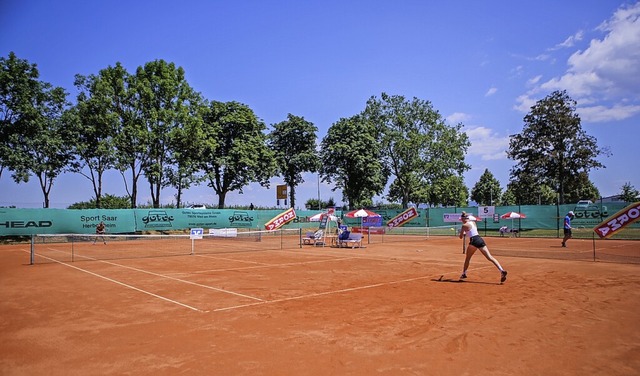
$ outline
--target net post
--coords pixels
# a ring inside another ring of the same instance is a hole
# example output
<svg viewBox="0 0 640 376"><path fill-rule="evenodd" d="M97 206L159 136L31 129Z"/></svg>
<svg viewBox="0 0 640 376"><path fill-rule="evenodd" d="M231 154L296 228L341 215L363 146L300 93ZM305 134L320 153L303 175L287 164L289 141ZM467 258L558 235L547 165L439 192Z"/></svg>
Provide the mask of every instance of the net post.
<svg viewBox="0 0 640 376"><path fill-rule="evenodd" d="M299 240L299 248L303 248L302 245L303 245L302 234L302 229L301 226L298 230L299 234L298 232Z"/></svg>
<svg viewBox="0 0 640 376"><path fill-rule="evenodd" d="M35 234L33 234L31 235L30 254L30 265L34 265L34 258L35 248L34 244Z"/></svg>
<svg viewBox="0 0 640 376"><path fill-rule="evenodd" d="M194 252L195 244L195 239L192 238L191 241L191 255L194 255L195 251Z"/></svg>
<svg viewBox="0 0 640 376"><path fill-rule="evenodd" d="M74 244L75 237L72 235L70 236L71 240L71 261L73 262L75 261Z"/></svg>

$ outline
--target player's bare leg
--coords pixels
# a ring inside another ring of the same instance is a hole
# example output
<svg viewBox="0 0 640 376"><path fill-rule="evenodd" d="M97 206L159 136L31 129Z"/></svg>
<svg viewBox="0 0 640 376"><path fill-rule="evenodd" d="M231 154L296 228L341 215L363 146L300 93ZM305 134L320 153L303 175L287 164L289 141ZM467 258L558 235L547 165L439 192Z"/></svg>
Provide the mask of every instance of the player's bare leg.
<svg viewBox="0 0 640 376"><path fill-rule="evenodd" d="M472 247L474 246L469 246L466 251L466 254L464 264L463 271L459 279L463 279L467 278L466 272L467 272L470 262L470 260L473 255L477 249L478 248Z"/></svg>
<svg viewBox="0 0 640 376"><path fill-rule="evenodd" d="M487 246L484 247L480 249L480 250L485 257L496 266L501 273L501 282L502 282L506 281L507 271L503 269L498 260L493 257L490 252Z"/></svg>

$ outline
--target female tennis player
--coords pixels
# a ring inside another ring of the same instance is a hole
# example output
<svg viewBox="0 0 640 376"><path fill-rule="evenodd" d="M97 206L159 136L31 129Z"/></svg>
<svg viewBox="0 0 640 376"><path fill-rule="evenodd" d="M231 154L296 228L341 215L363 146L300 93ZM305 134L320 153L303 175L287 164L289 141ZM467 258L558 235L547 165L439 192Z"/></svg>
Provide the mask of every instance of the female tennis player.
<svg viewBox="0 0 640 376"><path fill-rule="evenodd" d="M463 279L467 278L467 272L470 260L476 250L480 250L482 254L498 268L501 274L501 282L506 282L507 271L503 269L499 262L491 255L485 242L479 234L475 222L470 220L468 214L463 211L461 215L461 220L463 224L460 230L459 237L461 240L465 234L469 234L470 240L469 247L467 248L463 271L459 279Z"/></svg>

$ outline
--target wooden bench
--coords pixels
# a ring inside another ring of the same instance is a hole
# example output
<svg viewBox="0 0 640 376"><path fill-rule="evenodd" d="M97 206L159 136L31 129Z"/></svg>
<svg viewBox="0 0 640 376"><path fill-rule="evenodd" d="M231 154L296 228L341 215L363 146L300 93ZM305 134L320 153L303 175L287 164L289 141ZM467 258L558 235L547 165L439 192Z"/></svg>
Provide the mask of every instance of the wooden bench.
<svg viewBox="0 0 640 376"><path fill-rule="evenodd" d="M360 233L350 233L348 238L346 239L338 239L337 242L338 247L346 246L350 246L353 250L357 245L358 248L362 247L362 234Z"/></svg>

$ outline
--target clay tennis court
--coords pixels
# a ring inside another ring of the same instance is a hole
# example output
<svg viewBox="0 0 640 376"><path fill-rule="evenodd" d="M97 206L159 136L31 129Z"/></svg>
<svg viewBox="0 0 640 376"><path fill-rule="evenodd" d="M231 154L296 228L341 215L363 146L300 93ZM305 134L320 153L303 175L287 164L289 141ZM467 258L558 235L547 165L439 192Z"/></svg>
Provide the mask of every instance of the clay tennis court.
<svg viewBox="0 0 640 376"><path fill-rule="evenodd" d="M369 244L359 249L304 246L277 250L235 251L165 257L59 260L52 258L29 265L29 244L0 246L0 375L172 375L177 374L250 375L640 375L640 265L591 260L589 240L570 240L568 249L560 249L558 239L488 238L487 243L509 274L505 284L499 284L499 272L478 252L472 260L467 282L457 282L464 258L459 239L449 237ZM612 253L639 255L639 243L632 242L608 242ZM113 244L96 244L93 252L105 252ZM51 255L65 251L50 245Z"/></svg>

